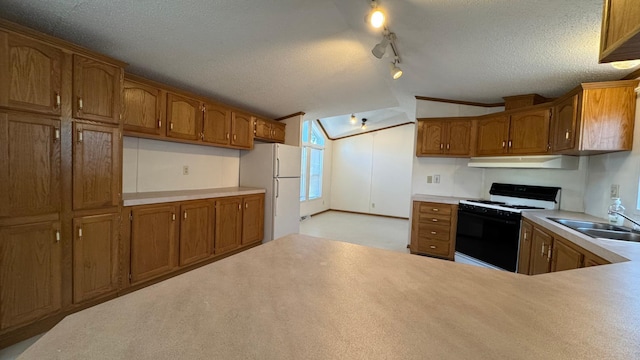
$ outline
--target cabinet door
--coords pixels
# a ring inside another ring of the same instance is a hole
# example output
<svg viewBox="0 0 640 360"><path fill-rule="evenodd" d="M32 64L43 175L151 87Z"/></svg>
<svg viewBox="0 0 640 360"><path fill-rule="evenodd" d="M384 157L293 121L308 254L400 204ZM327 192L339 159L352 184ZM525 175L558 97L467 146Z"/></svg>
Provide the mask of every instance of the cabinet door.
<svg viewBox="0 0 640 360"><path fill-rule="evenodd" d="M60 163L61 150L60 145L60 121L42 116L10 113L10 114L0 112L0 217L6 217L27 216L58 212L61 210Z"/></svg>
<svg viewBox="0 0 640 360"><path fill-rule="evenodd" d="M263 119L257 118L255 121L255 137L263 139L270 139L271 137L272 132L271 125L270 123Z"/></svg>
<svg viewBox="0 0 640 360"><path fill-rule="evenodd" d="M162 206L136 207L132 208L131 247L131 259L130 280L132 284L170 272L177 264L178 251L176 240L176 207L172 205L160 205Z"/></svg>
<svg viewBox="0 0 640 360"><path fill-rule="evenodd" d="M61 102L61 70L62 54L60 50L21 36L0 32L0 84L0 106L23 110L59 115Z"/></svg>
<svg viewBox="0 0 640 360"><path fill-rule="evenodd" d="M284 143L286 134L286 124L277 122L279 123L272 123L272 138L275 142Z"/></svg>
<svg viewBox="0 0 640 360"><path fill-rule="evenodd" d="M253 196L248 196L243 198L242 234L242 245L244 245L256 242L262 241L264 234L264 195L257 195Z"/></svg>
<svg viewBox="0 0 640 360"><path fill-rule="evenodd" d="M557 104L554 108L554 116L552 122L552 147L554 152L573 149L575 145L575 139L577 127L578 113L579 95L575 95Z"/></svg>
<svg viewBox="0 0 640 360"><path fill-rule="evenodd" d="M507 142L509 134L509 117L502 115L478 120L477 139L477 155L501 155L507 152Z"/></svg>
<svg viewBox="0 0 640 360"><path fill-rule="evenodd" d="M510 130L510 137L508 145L510 154L543 154L549 152L549 133L551 113L551 109L545 109L525 112L511 115Z"/></svg>
<svg viewBox="0 0 640 360"><path fill-rule="evenodd" d="M551 268L551 256L552 236L536 228L533 229L531 252L529 271L530 276L550 272Z"/></svg>
<svg viewBox="0 0 640 360"><path fill-rule="evenodd" d="M207 258L212 254L213 238L213 231L212 226L214 222L213 211L213 207L211 203L206 201L199 201L185 204L181 206L181 216L179 256L180 266L188 265Z"/></svg>
<svg viewBox="0 0 640 360"><path fill-rule="evenodd" d="M124 129L141 133L157 135L164 135L164 126L165 124L162 103L163 91L159 89L140 83L128 80L124 81L124 92L123 115Z"/></svg>
<svg viewBox="0 0 640 360"><path fill-rule="evenodd" d="M253 117L247 114L236 112L232 112L232 126L231 131L232 133L231 144L237 147L246 148L253 148Z"/></svg>
<svg viewBox="0 0 640 360"><path fill-rule="evenodd" d="M447 135L446 154L460 156L471 156L471 147L470 149L471 138L472 120L453 120L447 122Z"/></svg>
<svg viewBox="0 0 640 360"><path fill-rule="evenodd" d="M120 122L120 105L122 74L122 69L108 64L97 61L78 55L74 55L73 74L73 91L75 98L73 102L73 110L76 118L98 121L117 124Z"/></svg>
<svg viewBox="0 0 640 360"><path fill-rule="evenodd" d="M605 0L604 5L600 52L600 62L608 62L637 59L640 58L640 9L637 0Z"/></svg>
<svg viewBox="0 0 640 360"><path fill-rule="evenodd" d="M553 244L552 264L551 271L553 272L581 268L583 265L583 254L576 250L570 247L561 240L556 237Z"/></svg>
<svg viewBox="0 0 640 360"><path fill-rule="evenodd" d="M112 127L74 123L73 142L73 210L118 206L120 199L121 168L120 157L120 142L119 129Z"/></svg>
<svg viewBox="0 0 640 360"><path fill-rule="evenodd" d="M22 325L55 312L61 308L61 260L60 223L56 221L0 228L0 329L5 329L18 325Z"/></svg>
<svg viewBox="0 0 640 360"><path fill-rule="evenodd" d="M518 273L523 274L529 274L529 269L531 256L532 246L532 240L533 226L529 222L523 221L521 226L520 243L519 249L518 268Z"/></svg>
<svg viewBox="0 0 640 360"><path fill-rule="evenodd" d="M118 236L119 218L118 214L105 214L101 215L91 216L73 219L74 236L73 245L73 303L78 303L116 291L118 286Z"/></svg>
<svg viewBox="0 0 640 360"><path fill-rule="evenodd" d="M423 120L425 121L420 121L419 128L418 148L417 149L419 155L441 155L444 151L445 122L437 120Z"/></svg>
<svg viewBox="0 0 640 360"><path fill-rule="evenodd" d="M167 93L167 121L168 125L167 132L167 136L181 139L194 140L198 140L201 131L202 111L200 101L184 97L175 94Z"/></svg>
<svg viewBox="0 0 640 360"><path fill-rule="evenodd" d="M222 254L240 247L241 242L242 218L241 214L242 198L227 198L225 199L217 200L215 204L215 228L214 251L216 255Z"/></svg>
<svg viewBox="0 0 640 360"><path fill-rule="evenodd" d="M229 109L219 105L207 104L205 106L203 122L203 141L220 145L229 145L231 136L230 132L231 122L231 112Z"/></svg>

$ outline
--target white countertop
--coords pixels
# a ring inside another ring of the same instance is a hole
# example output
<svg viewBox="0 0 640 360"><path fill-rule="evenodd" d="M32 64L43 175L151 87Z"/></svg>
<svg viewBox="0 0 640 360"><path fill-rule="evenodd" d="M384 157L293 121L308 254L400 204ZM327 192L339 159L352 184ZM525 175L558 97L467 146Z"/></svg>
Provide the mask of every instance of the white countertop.
<svg viewBox="0 0 640 360"><path fill-rule="evenodd" d="M193 190L165 191L156 192L126 193L123 194L123 206L132 206L171 202L175 202L193 200L212 198L238 196L265 193L265 189L248 187L228 187L226 188L203 189Z"/></svg>
<svg viewBox="0 0 640 360"><path fill-rule="evenodd" d="M412 197L412 201L430 202L448 204L458 204L460 200L468 200L473 198L465 197L458 197L442 196L423 194L414 194Z"/></svg>

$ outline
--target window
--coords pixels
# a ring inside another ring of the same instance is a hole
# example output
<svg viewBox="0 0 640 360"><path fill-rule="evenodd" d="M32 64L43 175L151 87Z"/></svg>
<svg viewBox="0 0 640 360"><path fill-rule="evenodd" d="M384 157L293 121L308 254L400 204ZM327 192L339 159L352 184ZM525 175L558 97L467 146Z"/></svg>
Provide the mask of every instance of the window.
<svg viewBox="0 0 640 360"><path fill-rule="evenodd" d="M325 140L324 136L315 121L307 120L303 122L302 131L302 143L301 176L300 201L312 200L317 199L322 197L322 188L323 164Z"/></svg>

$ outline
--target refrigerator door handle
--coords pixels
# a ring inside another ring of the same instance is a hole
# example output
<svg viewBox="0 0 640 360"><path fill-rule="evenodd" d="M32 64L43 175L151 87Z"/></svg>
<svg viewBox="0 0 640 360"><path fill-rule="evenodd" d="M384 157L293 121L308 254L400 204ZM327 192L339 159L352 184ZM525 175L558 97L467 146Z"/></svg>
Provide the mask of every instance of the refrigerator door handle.
<svg viewBox="0 0 640 360"><path fill-rule="evenodd" d="M279 190L280 184L280 180L276 178L276 192L274 208L274 216L275 218L278 214L277 215L278 206Z"/></svg>
<svg viewBox="0 0 640 360"><path fill-rule="evenodd" d="M277 167L276 168L276 176L280 177L280 159L278 158L276 158Z"/></svg>
<svg viewBox="0 0 640 360"><path fill-rule="evenodd" d="M279 196L279 192L280 180L276 178L275 181L276 179L276 198L280 197Z"/></svg>

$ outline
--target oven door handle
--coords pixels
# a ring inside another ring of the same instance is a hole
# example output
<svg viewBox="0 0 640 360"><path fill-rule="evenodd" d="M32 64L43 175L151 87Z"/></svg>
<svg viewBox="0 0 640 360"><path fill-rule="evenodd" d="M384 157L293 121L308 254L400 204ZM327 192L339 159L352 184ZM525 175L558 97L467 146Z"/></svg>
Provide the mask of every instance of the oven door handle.
<svg viewBox="0 0 640 360"><path fill-rule="evenodd" d="M473 217L489 221L513 225L518 225L520 221L516 220L507 220L488 216L462 210L459 210L459 214L464 214Z"/></svg>

